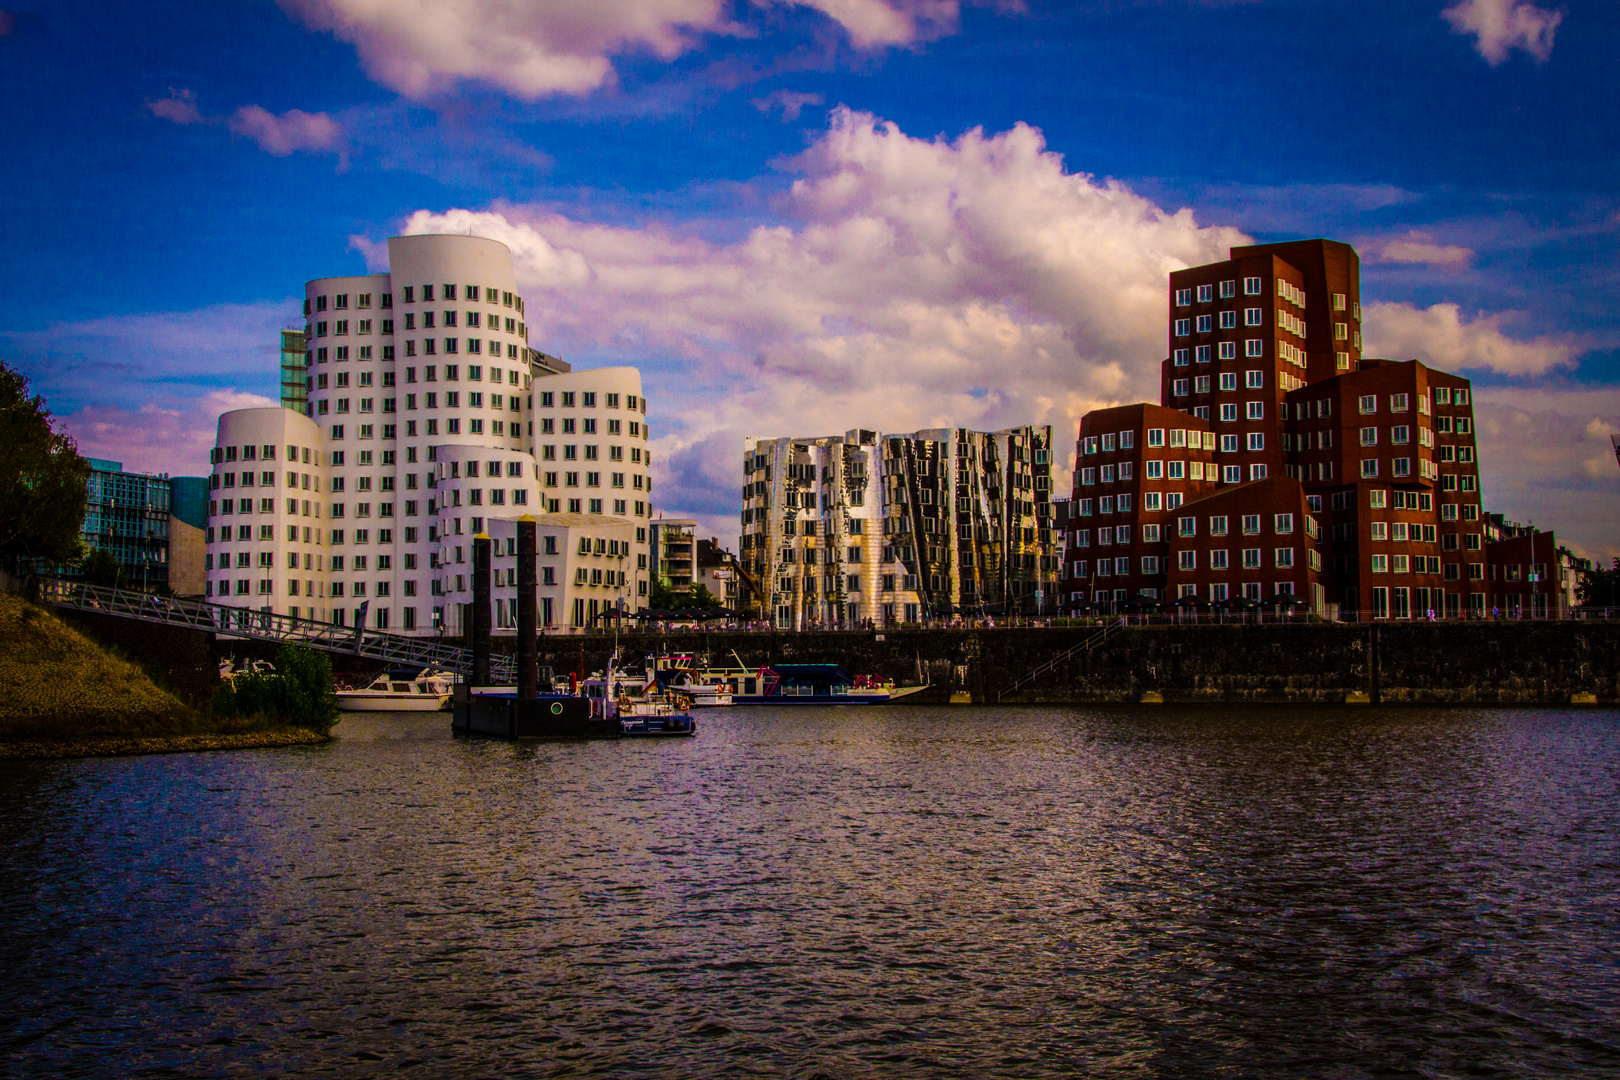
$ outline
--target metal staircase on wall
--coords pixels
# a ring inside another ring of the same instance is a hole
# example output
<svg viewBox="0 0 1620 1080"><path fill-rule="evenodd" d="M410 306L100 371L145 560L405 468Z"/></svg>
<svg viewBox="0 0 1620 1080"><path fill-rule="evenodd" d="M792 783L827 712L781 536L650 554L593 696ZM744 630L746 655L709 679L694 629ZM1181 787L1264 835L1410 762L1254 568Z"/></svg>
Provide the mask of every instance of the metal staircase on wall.
<svg viewBox="0 0 1620 1080"><path fill-rule="evenodd" d="M1010 686L998 692L996 699L998 703L1021 688L1031 683L1041 675L1057 667L1077 655L1090 651L1115 632L1120 629L1120 624L1114 623L1105 626L1088 636L1079 643L1039 666Z"/></svg>
<svg viewBox="0 0 1620 1080"><path fill-rule="evenodd" d="M99 586L64 578L39 578L41 604L166 625L183 627L244 639L296 644L325 651L364 657L403 667L425 667L465 675L472 671L472 650L432 640L352 627L338 626L319 621L188 599L155 596L144 592ZM509 657L491 655L491 680L496 685L507 685L515 679L514 663Z"/></svg>

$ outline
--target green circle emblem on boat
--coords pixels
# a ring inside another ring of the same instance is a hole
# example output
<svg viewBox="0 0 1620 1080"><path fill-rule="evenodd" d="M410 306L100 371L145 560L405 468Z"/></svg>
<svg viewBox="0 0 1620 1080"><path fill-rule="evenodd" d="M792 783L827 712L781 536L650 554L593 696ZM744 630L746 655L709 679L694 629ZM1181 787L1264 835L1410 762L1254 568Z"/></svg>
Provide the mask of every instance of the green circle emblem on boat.
<svg viewBox="0 0 1620 1080"><path fill-rule="evenodd" d="M550 707L550 711L555 715L559 715L563 712L564 708L561 702L554 702Z"/></svg>

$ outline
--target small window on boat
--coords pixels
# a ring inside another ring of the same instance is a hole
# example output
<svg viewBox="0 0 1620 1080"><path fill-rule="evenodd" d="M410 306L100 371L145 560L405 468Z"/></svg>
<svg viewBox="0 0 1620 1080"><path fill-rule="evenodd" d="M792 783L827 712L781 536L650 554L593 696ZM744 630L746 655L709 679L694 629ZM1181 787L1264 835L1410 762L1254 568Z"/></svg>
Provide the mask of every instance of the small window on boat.
<svg viewBox="0 0 1620 1080"><path fill-rule="evenodd" d="M391 684L392 691L396 693L408 693L412 690L410 683L396 682Z"/></svg>

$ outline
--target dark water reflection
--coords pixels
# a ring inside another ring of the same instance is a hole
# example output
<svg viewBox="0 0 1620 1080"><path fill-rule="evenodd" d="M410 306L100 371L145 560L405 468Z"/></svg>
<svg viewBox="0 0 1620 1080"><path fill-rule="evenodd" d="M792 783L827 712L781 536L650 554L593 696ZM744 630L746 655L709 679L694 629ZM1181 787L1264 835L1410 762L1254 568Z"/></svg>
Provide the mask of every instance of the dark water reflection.
<svg viewBox="0 0 1620 1080"><path fill-rule="evenodd" d="M1620 725L1612 712L893 709L712 712L693 742L522 746L450 739L444 718L349 718L330 748L0 766L0 1073L40 1075L438 1075L1331 1077L1620 1075L1619 849Z"/></svg>

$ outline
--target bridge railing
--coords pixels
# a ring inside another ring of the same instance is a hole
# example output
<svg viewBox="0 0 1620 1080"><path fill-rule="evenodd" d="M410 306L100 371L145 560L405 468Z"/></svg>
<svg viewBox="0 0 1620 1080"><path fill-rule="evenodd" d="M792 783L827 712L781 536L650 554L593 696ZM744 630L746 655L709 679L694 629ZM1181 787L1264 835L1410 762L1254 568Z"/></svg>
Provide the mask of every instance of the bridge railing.
<svg viewBox="0 0 1620 1080"><path fill-rule="evenodd" d="M471 674L471 650L433 640L333 624L316 620L184 598L163 597L143 592L95 585L73 579L41 577L39 597L42 604L165 625L184 627L244 639L296 644L325 651L359 656L401 666L428 667L463 675ZM510 657L491 656L491 679L497 684L511 683L516 677Z"/></svg>

